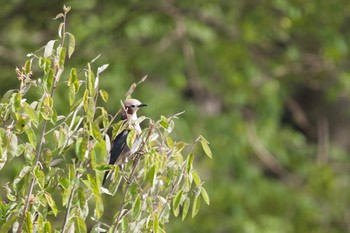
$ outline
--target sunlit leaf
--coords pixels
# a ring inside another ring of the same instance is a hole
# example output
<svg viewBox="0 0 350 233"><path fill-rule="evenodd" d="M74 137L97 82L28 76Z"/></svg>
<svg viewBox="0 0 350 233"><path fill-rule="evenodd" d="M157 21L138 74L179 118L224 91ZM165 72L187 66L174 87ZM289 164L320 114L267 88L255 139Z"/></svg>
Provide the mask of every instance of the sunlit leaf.
<svg viewBox="0 0 350 233"><path fill-rule="evenodd" d="M153 231L154 233L158 233L159 231L159 224L158 215L156 215L154 216L153 225Z"/></svg>
<svg viewBox="0 0 350 233"><path fill-rule="evenodd" d="M75 232L80 233L86 233L87 231L86 226L84 221L81 217L77 216L76 218L75 216Z"/></svg>
<svg viewBox="0 0 350 233"><path fill-rule="evenodd" d="M45 192L44 195L47 201L55 216L57 216L58 212L58 210L54 201L49 193Z"/></svg>
<svg viewBox="0 0 350 233"><path fill-rule="evenodd" d="M64 26L65 24L62 22L61 22L58 28L58 32L59 38L63 38L62 37Z"/></svg>
<svg viewBox="0 0 350 233"><path fill-rule="evenodd" d="M182 219L183 221L186 217L190 206L190 200L187 196L186 198L183 205L182 214Z"/></svg>
<svg viewBox="0 0 350 233"><path fill-rule="evenodd" d="M201 194L203 199L208 206L210 203L209 195L208 194L204 187L201 187Z"/></svg>
<svg viewBox="0 0 350 233"><path fill-rule="evenodd" d="M177 217L179 209L179 204L180 206L182 196L183 194L183 190L179 190L176 194L174 199L173 200L173 207L174 215Z"/></svg>
<svg viewBox="0 0 350 233"><path fill-rule="evenodd" d="M32 218L30 212L27 212L26 215L26 221L25 219L26 223L26 230L28 233L32 233L33 231L33 225Z"/></svg>
<svg viewBox="0 0 350 233"><path fill-rule="evenodd" d="M123 217L122 220L122 232L127 232L129 229L129 222L127 217Z"/></svg>
<svg viewBox="0 0 350 233"><path fill-rule="evenodd" d="M193 154L189 154L188 158L187 159L186 170L188 174L189 174L192 168L192 167L194 156Z"/></svg>
<svg viewBox="0 0 350 233"><path fill-rule="evenodd" d="M29 117L33 122L38 123L38 115L37 113L28 103L24 102L23 105L25 110Z"/></svg>
<svg viewBox="0 0 350 233"><path fill-rule="evenodd" d="M54 20L64 17L63 13L58 13L60 14L57 14L55 18L53 18Z"/></svg>
<svg viewBox="0 0 350 233"><path fill-rule="evenodd" d="M127 146L130 148L132 148L132 146L136 139L137 133L135 129L134 128L130 130L127 136Z"/></svg>
<svg viewBox="0 0 350 233"><path fill-rule="evenodd" d="M41 171L37 165L34 169L34 174L37 180L40 187L40 188L44 188L45 182L45 176L42 170Z"/></svg>
<svg viewBox="0 0 350 233"><path fill-rule="evenodd" d="M168 129L169 125L168 123L168 119L163 116L161 116L161 118L160 122L159 122L162 127L166 129Z"/></svg>
<svg viewBox="0 0 350 233"><path fill-rule="evenodd" d="M136 200L134 202L132 209L133 216L136 218L139 214L141 210L141 198L139 194L136 198Z"/></svg>
<svg viewBox="0 0 350 233"><path fill-rule="evenodd" d="M69 33L67 33L69 37L68 52L68 58L70 58L73 53L75 49L75 38L73 34Z"/></svg>
<svg viewBox="0 0 350 233"><path fill-rule="evenodd" d="M192 218L193 218L198 214L200 207L200 198L197 196L196 195L193 201L192 210Z"/></svg>
<svg viewBox="0 0 350 233"><path fill-rule="evenodd" d="M156 176L156 167L154 164L149 171L147 173L146 177L147 181L149 181L151 186L153 187Z"/></svg>
<svg viewBox="0 0 350 233"><path fill-rule="evenodd" d="M44 226L44 233L51 233L52 232L51 227L51 225L49 221L47 221Z"/></svg>
<svg viewBox="0 0 350 233"><path fill-rule="evenodd" d="M60 47L58 48L59 64L59 68L63 68L63 66L65 61L66 51L65 47Z"/></svg>
<svg viewBox="0 0 350 233"><path fill-rule="evenodd" d="M192 173L191 171L193 179L197 187L201 185L201 179L197 171L196 170L192 170Z"/></svg>
<svg viewBox="0 0 350 233"><path fill-rule="evenodd" d="M95 75L99 76L105 69L108 69L106 68L110 65L109 64L105 64L100 67L98 67L97 74Z"/></svg>
<svg viewBox="0 0 350 233"><path fill-rule="evenodd" d="M200 136L200 142L203 149L203 150L208 157L211 158L212 158L212 153L210 148L208 144L210 143L202 136Z"/></svg>
<svg viewBox="0 0 350 233"><path fill-rule="evenodd" d="M106 102L107 102L109 97L108 92L104 90L100 90L99 92L101 96L101 97L105 103Z"/></svg>
<svg viewBox="0 0 350 233"><path fill-rule="evenodd" d="M8 138L7 140L8 144L7 146L8 150L8 151L12 156L16 157L18 152L18 148L17 150L18 144L18 140L16 135L11 132L7 134Z"/></svg>
<svg viewBox="0 0 350 233"><path fill-rule="evenodd" d="M33 148L36 148L37 142L36 134L35 133L33 129L31 128L27 128L26 127L25 132L28 138L29 142Z"/></svg>
<svg viewBox="0 0 350 233"><path fill-rule="evenodd" d="M49 58L53 53L53 48L56 41L57 40L50 40L46 45L44 51L44 56L45 58Z"/></svg>
<svg viewBox="0 0 350 233"><path fill-rule="evenodd" d="M12 107L14 113L15 112L21 107L21 101L22 97L20 92L16 92L18 93L13 93L11 98L11 102L13 103Z"/></svg>

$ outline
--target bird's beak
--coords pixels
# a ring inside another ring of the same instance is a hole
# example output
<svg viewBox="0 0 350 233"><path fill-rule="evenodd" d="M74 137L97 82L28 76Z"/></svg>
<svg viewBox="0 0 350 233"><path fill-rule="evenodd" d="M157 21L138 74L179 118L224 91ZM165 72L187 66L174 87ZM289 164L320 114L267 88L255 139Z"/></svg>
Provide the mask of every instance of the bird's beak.
<svg viewBox="0 0 350 233"><path fill-rule="evenodd" d="M139 107L143 107L147 106L147 104L141 103L141 104L137 106Z"/></svg>

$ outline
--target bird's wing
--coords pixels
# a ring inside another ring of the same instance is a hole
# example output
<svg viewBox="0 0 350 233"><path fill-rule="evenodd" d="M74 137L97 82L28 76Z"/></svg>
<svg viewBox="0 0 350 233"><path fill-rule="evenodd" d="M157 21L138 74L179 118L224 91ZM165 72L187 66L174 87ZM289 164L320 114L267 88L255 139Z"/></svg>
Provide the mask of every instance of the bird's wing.
<svg viewBox="0 0 350 233"><path fill-rule="evenodd" d="M128 148L126 144L126 140L129 132L129 130L125 130L116 136L116 137L111 143L111 148L112 148L110 152L109 164L115 164L118 159L122 153L125 153L125 150L128 149ZM102 184L104 184L106 180L109 173L109 171L106 171L104 176Z"/></svg>
<svg viewBox="0 0 350 233"><path fill-rule="evenodd" d="M127 146L126 141L129 131L130 130L125 130L116 136L116 137L112 142L111 148L112 148L110 152L110 157L109 164L114 164L118 159Z"/></svg>

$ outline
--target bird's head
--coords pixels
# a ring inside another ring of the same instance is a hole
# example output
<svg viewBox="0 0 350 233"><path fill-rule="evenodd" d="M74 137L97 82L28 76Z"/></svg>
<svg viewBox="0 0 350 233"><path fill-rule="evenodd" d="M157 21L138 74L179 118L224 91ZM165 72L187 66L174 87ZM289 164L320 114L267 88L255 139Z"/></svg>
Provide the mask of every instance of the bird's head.
<svg viewBox="0 0 350 233"><path fill-rule="evenodd" d="M140 102L139 100L135 99L128 99L123 102L122 115L126 116L126 114L131 116L135 114L140 107L148 106L145 104Z"/></svg>

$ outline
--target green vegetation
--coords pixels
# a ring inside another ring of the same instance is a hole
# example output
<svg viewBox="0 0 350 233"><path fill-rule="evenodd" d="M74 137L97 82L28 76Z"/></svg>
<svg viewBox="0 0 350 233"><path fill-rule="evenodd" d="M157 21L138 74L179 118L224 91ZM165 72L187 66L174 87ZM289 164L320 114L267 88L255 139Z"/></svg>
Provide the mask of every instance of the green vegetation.
<svg viewBox="0 0 350 233"><path fill-rule="evenodd" d="M194 162L210 198L210 206L203 205L195 218L173 218L166 226L167 232L297 232L340 233L350 231L349 205L349 161L350 144L347 138L350 124L348 107L350 82L348 69L350 32L347 26L350 16L350 4L344 0L319 0L303 1L295 0L253 1L122 1L72 0L67 2L72 8L67 23L69 30L75 37L75 48L73 56L65 66L65 78L73 67L83 67L95 57L102 54L91 66L91 72L97 74L98 67L109 64L101 76L99 86L109 94L107 103L99 97L97 105L105 108L106 112L116 113L131 84L148 75L147 81L138 86L133 95L150 106L141 113L153 119L160 119L161 115L170 116L185 110L172 134L173 140L195 141L200 133L209 140L214 159L209 160L202 156L195 156ZM1 81L0 92L2 97L10 89L18 88L18 80L14 68L26 62L24 56L56 37L59 21L49 21L62 7L59 2L51 4L39 0L29 1L20 0L3 3L0 13L0 53ZM6 163L0 173L0 187L19 176L26 158L16 157ZM53 102L60 114L67 116L70 112L70 101L68 89L62 86L55 90ZM119 193L114 197L103 195L104 212L113 212L123 196ZM39 92L32 91L26 96L28 104L38 99ZM112 216L102 216L103 221L111 222ZM7 200L4 187L1 192L2 200ZM201 154L204 150L196 149L194 154ZM15 97L9 100L17 103ZM87 227L91 228L93 224L89 222Z"/></svg>

